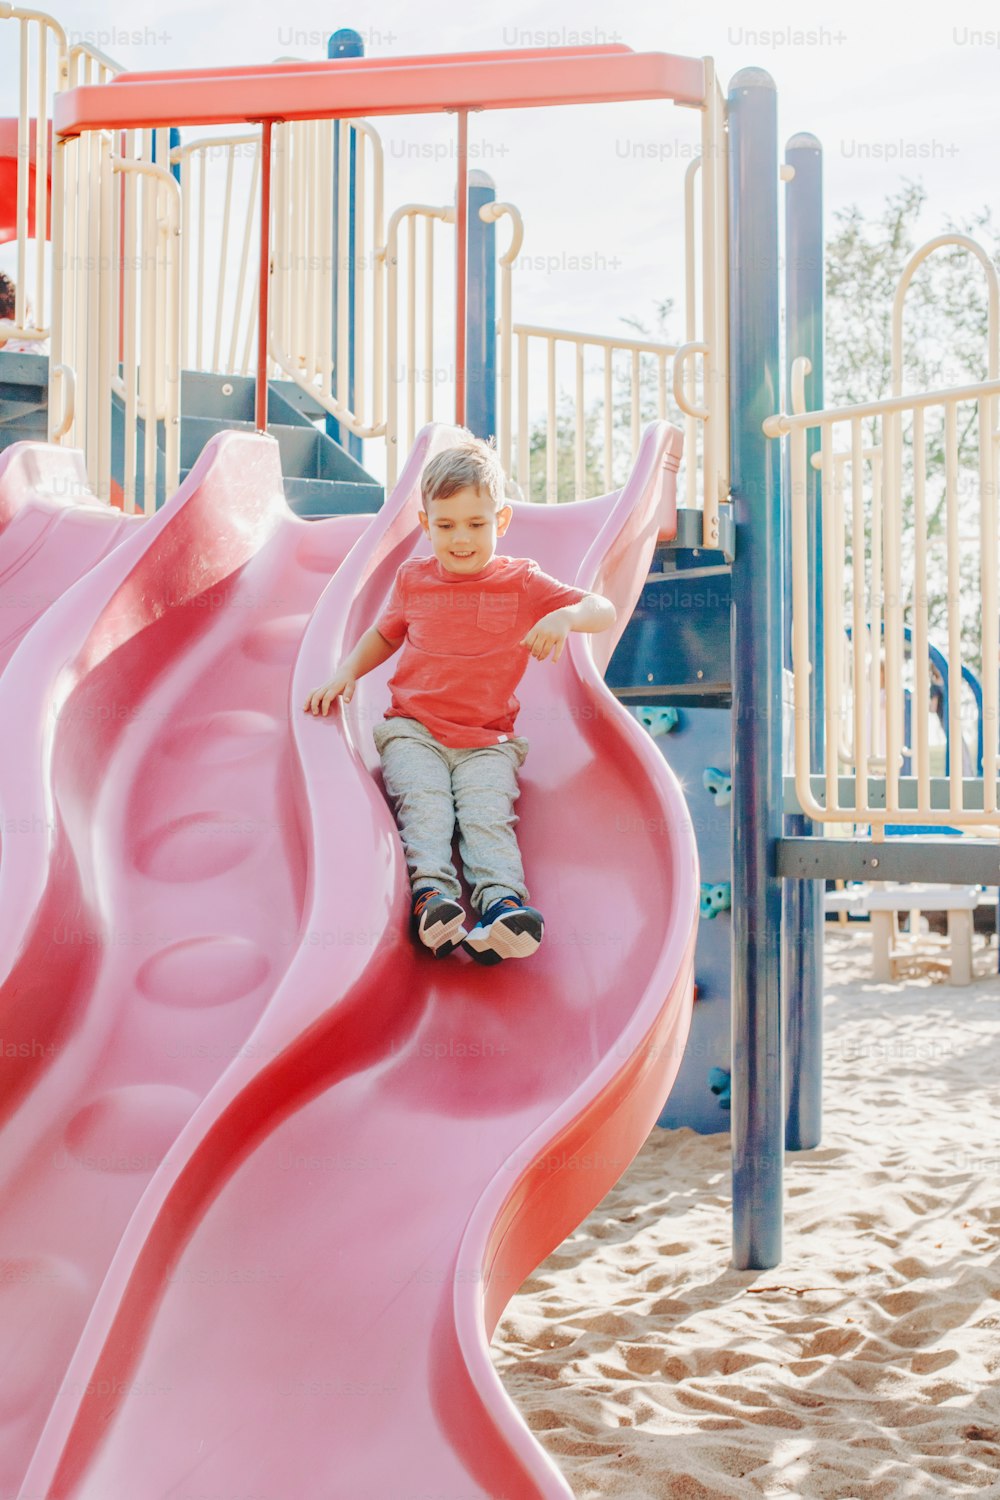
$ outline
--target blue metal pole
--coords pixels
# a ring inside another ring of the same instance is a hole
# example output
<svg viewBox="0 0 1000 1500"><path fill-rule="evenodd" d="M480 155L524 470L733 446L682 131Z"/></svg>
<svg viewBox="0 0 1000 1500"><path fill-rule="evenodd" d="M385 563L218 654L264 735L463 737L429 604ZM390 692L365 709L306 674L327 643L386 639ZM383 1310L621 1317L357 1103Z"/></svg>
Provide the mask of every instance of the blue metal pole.
<svg viewBox="0 0 1000 1500"><path fill-rule="evenodd" d="M800 1150L818 1146L822 1132L822 1094L824 881L785 881L783 996L786 1018L787 1096L785 1149ZM808 409L823 408L823 287L822 148L812 134L801 133L787 141L785 160L794 173L785 188L786 294L785 312L787 409L791 410L790 388L793 359L806 355L813 367L804 384ZM821 476L809 463L807 467L807 508L810 545L809 634L812 667L809 710L812 729L813 770L819 769L824 751L823 561L821 515ZM789 836L807 836L815 831L811 820L796 815L787 819ZM791 612L790 557L786 546L785 617L790 628ZM809 458L820 449L818 428L807 434ZM787 506L791 498L786 468L786 537L790 534ZM790 631L786 633L786 664L790 665Z"/></svg>
<svg viewBox="0 0 1000 1500"><path fill-rule="evenodd" d="M332 350L338 349L337 323L339 302L338 291L340 273L344 271L348 275L349 361L348 399L353 412L355 401L355 321L356 249L356 167L357 131L335 120L333 127L333 159L334 165L333 188L333 244L334 248ZM346 236L341 237L341 227L338 221L340 153L340 132L343 127L350 131L349 223ZM364 43L359 33L349 28L341 28L328 38L328 59L364 56ZM363 441L350 432L333 416L326 417L326 432L359 462L363 460Z"/></svg>
<svg viewBox="0 0 1000 1500"><path fill-rule="evenodd" d="M468 207L466 342L466 425L477 437L486 438L496 435L496 288L495 223L483 223L479 215L480 208L496 199L495 186L491 177L483 171L474 170L469 173Z"/></svg>
<svg viewBox="0 0 1000 1500"><path fill-rule="evenodd" d="M781 882L775 876L776 844L782 833L782 587L780 447L762 433L763 420L780 407L777 101L773 81L765 71L747 67L734 76L729 89L730 328L731 474L736 556L732 570L733 794L733 957L731 1142L734 1213L733 1263L739 1269L765 1269L781 1259L784 1126L781 1017Z"/></svg>

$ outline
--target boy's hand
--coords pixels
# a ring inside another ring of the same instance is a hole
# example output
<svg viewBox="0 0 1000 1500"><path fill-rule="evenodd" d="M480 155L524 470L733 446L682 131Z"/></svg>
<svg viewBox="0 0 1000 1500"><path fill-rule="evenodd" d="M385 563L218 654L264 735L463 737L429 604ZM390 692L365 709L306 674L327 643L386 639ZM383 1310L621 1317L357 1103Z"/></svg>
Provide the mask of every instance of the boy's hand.
<svg viewBox="0 0 1000 1500"><path fill-rule="evenodd" d="M354 694L357 679L342 672L335 675L328 683L314 691L306 701L305 711L317 715L327 716L331 705L338 697L342 697L345 704L350 702Z"/></svg>
<svg viewBox="0 0 1000 1500"><path fill-rule="evenodd" d="M534 657L539 660L545 659L551 651L553 662L557 662L562 654L566 639L572 628L566 609L557 609L542 617L527 633L520 643L527 646Z"/></svg>

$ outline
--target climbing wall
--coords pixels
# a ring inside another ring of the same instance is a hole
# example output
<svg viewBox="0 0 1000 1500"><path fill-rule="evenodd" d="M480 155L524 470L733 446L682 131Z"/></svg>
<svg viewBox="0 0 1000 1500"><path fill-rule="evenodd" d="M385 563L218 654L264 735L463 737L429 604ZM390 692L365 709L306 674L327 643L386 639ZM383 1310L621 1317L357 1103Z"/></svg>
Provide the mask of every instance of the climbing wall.
<svg viewBox="0 0 1000 1500"><path fill-rule="evenodd" d="M731 948L731 714L728 708L636 707L631 711L651 736L682 783L695 829L701 869L701 915L695 965L697 992L690 1033L679 1074L658 1123L665 1127L688 1126L703 1134L729 1129Z"/></svg>

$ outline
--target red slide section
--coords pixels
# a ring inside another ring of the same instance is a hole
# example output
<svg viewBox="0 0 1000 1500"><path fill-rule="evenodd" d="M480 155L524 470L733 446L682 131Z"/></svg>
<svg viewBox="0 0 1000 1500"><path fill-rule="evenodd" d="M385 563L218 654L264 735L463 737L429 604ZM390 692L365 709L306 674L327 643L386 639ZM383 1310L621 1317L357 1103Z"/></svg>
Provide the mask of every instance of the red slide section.
<svg viewBox="0 0 1000 1500"><path fill-rule="evenodd" d="M385 710L391 664L364 680L347 711L316 721L300 705L380 608L399 563L427 546L415 520L422 465L454 432L425 428L389 501L377 517L303 523L286 508L273 441L228 433L212 441L179 493L68 590L25 637L0 680L0 713L23 726L0 770L1 810L44 809L51 827L0 863L0 918L5 923L0 1008L51 1042L4 1098L0 1255L11 1273L0 1286L0 1360L20 1370L0 1412L1 1491L30 1500L190 1500L209 1493L273 1500L528 1500L571 1493L506 1396L489 1360L488 1338L509 1296L619 1178L651 1129L678 1068L689 1024L698 885L694 838L682 794L656 747L604 686L600 673L640 591L672 496L679 433L650 427L623 492L559 508L518 505L504 543L555 575L607 592L620 610L615 633L572 637L560 663L532 663L522 685L519 730L530 738L518 828L533 898L547 916L546 940L535 959L485 970L458 956L438 963L409 942L406 864L380 785L370 726Z"/></svg>
<svg viewBox="0 0 1000 1500"><path fill-rule="evenodd" d="M0 118L0 243L6 243L17 239L17 192L19 151L18 146L18 118ZM34 239L36 235L36 177L37 120L29 120L27 148L28 176L27 238ZM51 169L48 165L45 189L45 210L46 238L51 238ZM46 162L50 165L52 158L52 127L50 122L47 126L48 142Z"/></svg>

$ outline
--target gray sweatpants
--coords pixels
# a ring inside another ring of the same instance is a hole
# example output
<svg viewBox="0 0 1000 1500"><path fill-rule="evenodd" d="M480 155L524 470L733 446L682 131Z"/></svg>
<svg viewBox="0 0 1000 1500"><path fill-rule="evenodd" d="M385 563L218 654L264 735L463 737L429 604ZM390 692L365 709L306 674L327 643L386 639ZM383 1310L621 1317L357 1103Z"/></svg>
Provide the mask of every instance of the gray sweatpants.
<svg viewBox="0 0 1000 1500"><path fill-rule="evenodd" d="M459 850L475 908L481 911L502 897L512 895L526 903L528 896L514 826L518 820L512 807L519 794L517 773L528 752L528 740L516 736L494 746L455 749L441 744L424 725L410 718L392 717L374 727L374 740L381 759L385 787L395 809L413 890L431 885L457 900L462 892L451 857L456 820L459 832Z"/></svg>

